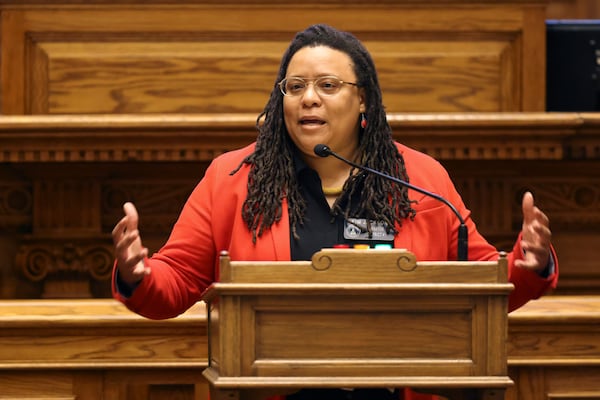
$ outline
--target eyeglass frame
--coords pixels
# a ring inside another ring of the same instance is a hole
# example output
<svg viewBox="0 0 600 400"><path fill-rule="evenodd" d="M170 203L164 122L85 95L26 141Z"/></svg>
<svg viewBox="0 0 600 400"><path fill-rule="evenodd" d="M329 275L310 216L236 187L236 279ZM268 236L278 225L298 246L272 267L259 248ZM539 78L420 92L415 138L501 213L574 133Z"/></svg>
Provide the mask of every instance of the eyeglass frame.
<svg viewBox="0 0 600 400"><path fill-rule="evenodd" d="M277 84L279 88L281 93L285 96L292 97L297 97L303 95L308 87L310 81L312 83L314 88L318 88L318 86L315 86L315 82L323 79L332 78L339 81L340 85L339 90L334 93L329 94L325 93L322 93L320 89L314 89L316 93L320 95L327 96L333 96L338 94L344 84L352 85L353 86L358 87L358 82L353 82L345 81L338 77L334 75L326 75L315 78L309 79L296 76L285 77ZM284 82L290 79L297 79L305 83L305 87L302 93L296 94L289 94L284 91Z"/></svg>

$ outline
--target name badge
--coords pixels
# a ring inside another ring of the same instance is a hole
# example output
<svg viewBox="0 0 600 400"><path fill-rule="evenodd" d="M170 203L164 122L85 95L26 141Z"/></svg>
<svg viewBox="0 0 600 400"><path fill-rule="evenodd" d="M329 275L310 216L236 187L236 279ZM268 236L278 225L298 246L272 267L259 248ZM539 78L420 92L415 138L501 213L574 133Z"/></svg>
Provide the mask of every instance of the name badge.
<svg viewBox="0 0 600 400"><path fill-rule="evenodd" d="M369 233L367 227L367 219L351 218L344 221L344 238L348 240L386 241L394 241L394 234L388 231L388 225L382 221L370 221L371 231L371 236Z"/></svg>

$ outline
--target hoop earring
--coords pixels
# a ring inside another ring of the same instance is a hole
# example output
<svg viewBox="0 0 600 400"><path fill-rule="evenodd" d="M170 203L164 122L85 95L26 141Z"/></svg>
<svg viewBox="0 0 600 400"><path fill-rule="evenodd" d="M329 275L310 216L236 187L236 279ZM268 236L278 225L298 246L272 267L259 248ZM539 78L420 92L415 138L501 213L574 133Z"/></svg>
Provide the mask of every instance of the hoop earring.
<svg viewBox="0 0 600 400"><path fill-rule="evenodd" d="M367 125L367 121L364 113L361 113L361 117L360 126L363 128L361 129L365 129Z"/></svg>

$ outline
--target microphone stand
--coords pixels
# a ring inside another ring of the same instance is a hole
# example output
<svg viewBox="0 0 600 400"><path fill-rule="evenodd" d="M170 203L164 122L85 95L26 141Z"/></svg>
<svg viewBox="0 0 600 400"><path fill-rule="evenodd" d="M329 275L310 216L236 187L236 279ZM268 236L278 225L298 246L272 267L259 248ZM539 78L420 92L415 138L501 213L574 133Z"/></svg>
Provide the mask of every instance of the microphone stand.
<svg viewBox="0 0 600 400"><path fill-rule="evenodd" d="M339 155L330 149L327 145L321 144L317 144L314 149L315 154L321 157L326 157L330 155L349 165L361 170L371 173L394 182L400 185L411 189L427 196L435 199L443 203L449 207L457 217L460 223L458 230L458 247L457 249L458 261L468 261L468 230L464 220L456 208L447 200L441 196L409 183L405 181L370 168L353 162Z"/></svg>

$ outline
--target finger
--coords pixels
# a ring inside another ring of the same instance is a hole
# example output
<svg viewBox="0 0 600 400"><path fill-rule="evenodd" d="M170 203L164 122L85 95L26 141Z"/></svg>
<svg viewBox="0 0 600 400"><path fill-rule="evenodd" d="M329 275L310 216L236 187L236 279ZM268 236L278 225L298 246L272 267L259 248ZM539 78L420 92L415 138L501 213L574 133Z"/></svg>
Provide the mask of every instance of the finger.
<svg viewBox="0 0 600 400"><path fill-rule="evenodd" d="M117 260L117 267L121 273L121 275L126 281L131 282L135 280L139 280L141 276L149 274L149 269L145 265L144 260L148 255L148 250L145 248L140 251L141 252L134 253Z"/></svg>
<svg viewBox="0 0 600 400"><path fill-rule="evenodd" d="M534 207L534 219L528 223L524 223L523 228L523 241L526 246L539 246L549 248L552 234L549 225L549 220L547 216L536 207Z"/></svg>
<svg viewBox="0 0 600 400"><path fill-rule="evenodd" d="M127 224L126 228L129 230L137 230L138 228L139 218L137 210L135 206L130 202L126 202L123 206L123 210L127 218Z"/></svg>
<svg viewBox="0 0 600 400"><path fill-rule="evenodd" d="M135 250L133 245L139 238L139 230L134 230L122 235L119 241L116 243L115 248L117 254L125 255L121 258L126 259L129 255L129 251L131 248L132 254Z"/></svg>
<svg viewBox="0 0 600 400"><path fill-rule="evenodd" d="M143 260L147 255L147 249L143 249L145 250L136 257L131 258L128 262L131 266L130 268L122 267L118 267L120 272L121 279L129 284L134 284L141 281L146 275L150 275L151 271L145 264Z"/></svg>
<svg viewBox="0 0 600 400"><path fill-rule="evenodd" d="M136 254L131 255L125 262L126 267L127 266L133 266L132 270L135 272L136 271L144 270L145 269L145 265L142 261L147 257L147 249L143 249L143 250Z"/></svg>
<svg viewBox="0 0 600 400"><path fill-rule="evenodd" d="M549 261L550 255L551 232L548 226L541 224L537 219L535 222L528 225L528 231L524 232L523 239L521 242L521 246L524 256L521 260L515 260L515 266L525 268L538 271L546 267Z"/></svg>
<svg viewBox="0 0 600 400"><path fill-rule="evenodd" d="M114 244L116 245L123 235L125 231L125 229L127 225L127 221L128 217L124 216L115 226L112 231L111 236L112 234Z"/></svg>
<svg viewBox="0 0 600 400"><path fill-rule="evenodd" d="M549 223L549 219L546 214L536 207L534 207L535 217L535 218L539 223L540 226L548 228L550 224Z"/></svg>
<svg viewBox="0 0 600 400"><path fill-rule="evenodd" d="M533 196L531 192L527 191L524 195L522 201L522 208L524 224L529 222L534 218L535 212L534 201Z"/></svg>
<svg viewBox="0 0 600 400"><path fill-rule="evenodd" d="M151 271L152 270L148 267L146 265L143 261L143 258L141 261L137 263L135 269L134 267L134 272L137 276L141 278L146 275L150 275ZM145 253L144 258L148 255L146 254Z"/></svg>
<svg viewBox="0 0 600 400"><path fill-rule="evenodd" d="M534 271L539 269L539 264L534 261L529 260L525 259L516 259L514 263L516 267L530 270L534 270Z"/></svg>
<svg viewBox="0 0 600 400"><path fill-rule="evenodd" d="M525 254L529 256L532 254L538 258L543 258L550 253L549 243L544 240L535 243L523 241L521 244L521 248Z"/></svg>
<svg viewBox="0 0 600 400"><path fill-rule="evenodd" d="M534 251L530 251L525 254L524 259L515 259L515 266L521 268L527 269L535 271L540 271L544 269L548 264L550 257L550 253L545 251L540 252Z"/></svg>

